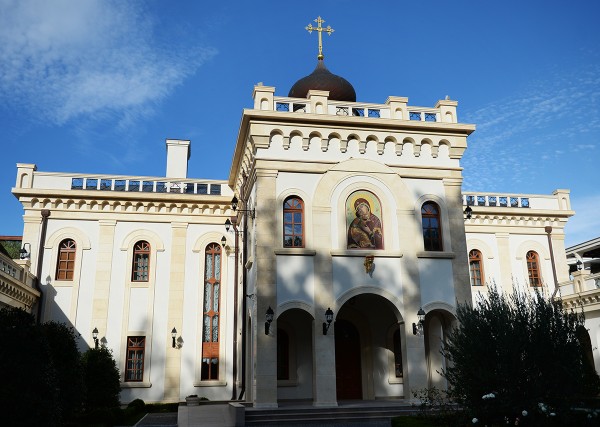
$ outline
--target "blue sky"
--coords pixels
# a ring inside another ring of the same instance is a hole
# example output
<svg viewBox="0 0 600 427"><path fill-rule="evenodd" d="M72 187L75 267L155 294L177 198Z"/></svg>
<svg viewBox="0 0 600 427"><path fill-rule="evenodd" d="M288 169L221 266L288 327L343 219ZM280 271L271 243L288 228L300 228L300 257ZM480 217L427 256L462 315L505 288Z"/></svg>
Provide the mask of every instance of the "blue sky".
<svg viewBox="0 0 600 427"><path fill-rule="evenodd" d="M578 212L567 225L567 245L600 236L600 187L597 183L600 161L600 1L511 0L395 1L221 1L0 0L0 177L1 235L22 234L22 209L12 194L18 162L38 164L37 170L159 176L165 175L165 138L191 139L193 148L189 166L190 178L227 179L242 109L252 107L252 88L257 82L276 87L276 95L285 96L295 81L311 72L316 64L317 36L303 29L320 14L336 32L323 40L326 66L352 83L361 102L383 103L388 96L408 96L410 106L432 106L447 95L459 102L459 121L478 125L464 158L464 190L550 194L555 188L570 188L573 208Z"/></svg>

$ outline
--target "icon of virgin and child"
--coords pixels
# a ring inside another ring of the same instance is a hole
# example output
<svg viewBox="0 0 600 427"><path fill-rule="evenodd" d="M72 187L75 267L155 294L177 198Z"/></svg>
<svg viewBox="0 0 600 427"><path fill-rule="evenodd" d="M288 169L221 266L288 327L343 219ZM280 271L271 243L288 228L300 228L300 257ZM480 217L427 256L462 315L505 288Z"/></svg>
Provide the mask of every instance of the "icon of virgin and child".
<svg viewBox="0 0 600 427"><path fill-rule="evenodd" d="M347 249L383 249L383 237L382 224L380 219L376 214L381 215L381 207L378 199L371 193L367 191L358 191L351 194L346 203L346 209L347 223L349 223L347 237Z"/></svg>

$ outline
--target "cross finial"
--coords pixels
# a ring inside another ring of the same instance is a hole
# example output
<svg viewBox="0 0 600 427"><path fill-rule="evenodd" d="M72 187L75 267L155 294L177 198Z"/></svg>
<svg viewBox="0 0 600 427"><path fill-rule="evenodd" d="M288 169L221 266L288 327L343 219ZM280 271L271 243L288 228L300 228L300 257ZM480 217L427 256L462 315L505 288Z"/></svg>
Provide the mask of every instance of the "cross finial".
<svg viewBox="0 0 600 427"><path fill-rule="evenodd" d="M319 50L318 59L321 60L325 58L322 52L322 32L326 32L329 35L335 31L329 26L324 28L321 24L325 22L320 16L313 21L317 23L317 27L312 26L310 23L305 29L310 33L313 31L317 31L318 33Z"/></svg>

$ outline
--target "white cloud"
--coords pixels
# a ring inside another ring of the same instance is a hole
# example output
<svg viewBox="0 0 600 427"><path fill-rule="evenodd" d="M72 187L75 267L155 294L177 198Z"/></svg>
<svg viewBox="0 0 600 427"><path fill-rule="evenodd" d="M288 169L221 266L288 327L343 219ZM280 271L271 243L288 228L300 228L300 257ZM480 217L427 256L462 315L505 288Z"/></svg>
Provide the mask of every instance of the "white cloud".
<svg viewBox="0 0 600 427"><path fill-rule="evenodd" d="M22 108L60 125L77 117L89 117L95 114L116 114L134 115L142 113L167 96L204 61L216 53L212 48L191 48L179 39L172 46L164 46L154 35L155 24L143 8L143 3L137 3L101 0L53 0L0 0L0 95L2 102L12 109Z"/></svg>

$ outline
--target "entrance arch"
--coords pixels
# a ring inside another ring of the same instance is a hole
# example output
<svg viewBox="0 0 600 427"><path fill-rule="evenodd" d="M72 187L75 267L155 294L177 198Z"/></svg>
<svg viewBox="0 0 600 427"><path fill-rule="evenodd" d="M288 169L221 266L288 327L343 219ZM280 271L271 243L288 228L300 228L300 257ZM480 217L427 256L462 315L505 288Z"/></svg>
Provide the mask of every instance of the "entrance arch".
<svg viewBox="0 0 600 427"><path fill-rule="evenodd" d="M435 309L428 312L425 318L424 331L425 350L427 362L427 366L428 386L437 388L443 390L447 389L447 382L441 373L446 369L447 363L445 357L441 354L441 350L448 335L456 320L453 314L443 309Z"/></svg>
<svg viewBox="0 0 600 427"><path fill-rule="evenodd" d="M396 398L404 396L402 376L402 350L405 346L405 333L400 321L398 309L385 297L371 293L363 293L349 297L338 310L333 330L335 337L336 393L338 400L373 400L377 398Z"/></svg>

